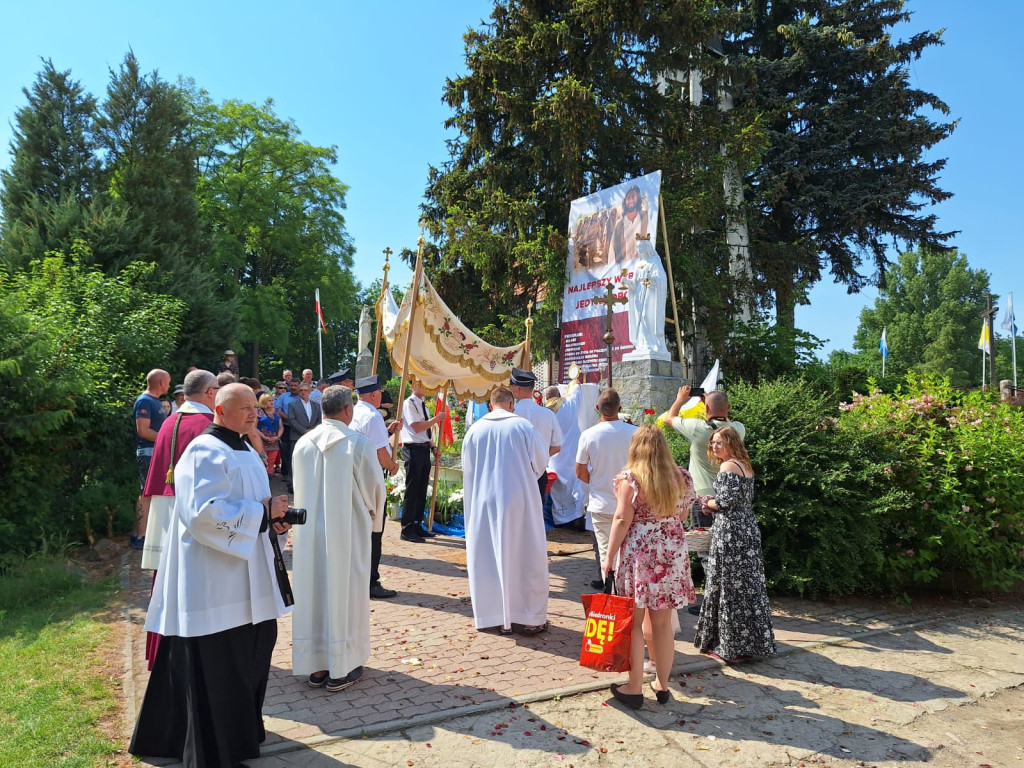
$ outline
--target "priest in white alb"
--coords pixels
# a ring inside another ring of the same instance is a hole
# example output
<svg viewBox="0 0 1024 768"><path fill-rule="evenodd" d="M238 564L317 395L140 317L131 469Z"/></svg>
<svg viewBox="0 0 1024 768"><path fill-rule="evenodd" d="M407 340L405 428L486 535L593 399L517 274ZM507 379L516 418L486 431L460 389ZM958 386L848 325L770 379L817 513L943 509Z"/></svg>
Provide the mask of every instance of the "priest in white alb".
<svg viewBox="0 0 1024 768"><path fill-rule="evenodd" d="M521 634L533 635L545 631L549 584L546 536L540 497L537 491L537 478L545 469L550 449L528 420L513 413L514 399L511 389L498 386L491 395L492 411L477 420L464 438L462 452L467 563L474 622L478 629L497 628L504 634L512 633L514 624Z"/></svg>
<svg viewBox="0 0 1024 768"><path fill-rule="evenodd" d="M246 759L259 757L259 745L265 738L262 711L272 653L277 637L277 619L289 611L293 598L275 532L283 533L289 526L276 520L286 515L287 496L271 497L266 468L245 437L256 425L258 406L251 388L241 383L223 386L216 395L214 423L190 443L175 466L175 512L159 564L145 628L163 635L129 749L136 756L177 758L186 766L234 766Z"/></svg>
<svg viewBox="0 0 1024 768"><path fill-rule="evenodd" d="M344 386L329 386L322 395L323 422L303 436L296 445L293 455L295 506L307 509L307 523L293 529L293 578L297 599L292 622L292 662L295 675L308 675L307 685L337 693L357 682L370 655L370 604L371 536L374 520L385 514L386 488L375 448L368 439L348 426L353 416L352 391Z"/></svg>
<svg viewBox="0 0 1024 768"><path fill-rule="evenodd" d="M581 432L579 425L580 406L583 401L583 390L575 379L564 388L554 385L545 389L545 407L555 413L557 422L562 433L561 450L549 458L547 470L555 474L556 478L550 490L552 522L556 525L564 525L579 520L582 526L584 515L584 489L575 472L575 456Z"/></svg>

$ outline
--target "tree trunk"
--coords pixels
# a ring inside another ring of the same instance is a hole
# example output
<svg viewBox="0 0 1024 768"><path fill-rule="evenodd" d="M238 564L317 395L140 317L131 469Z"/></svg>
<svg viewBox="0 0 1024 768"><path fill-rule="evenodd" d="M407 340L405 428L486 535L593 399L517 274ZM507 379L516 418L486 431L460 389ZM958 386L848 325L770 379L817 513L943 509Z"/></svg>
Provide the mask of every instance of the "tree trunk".
<svg viewBox="0 0 1024 768"><path fill-rule="evenodd" d="M260 344L258 339L253 342L252 349L252 357L251 374L253 378L259 379L259 364Z"/></svg>
<svg viewBox="0 0 1024 768"><path fill-rule="evenodd" d="M795 342L795 304L792 278L784 278L773 287L776 303L776 332L775 337L780 359L791 365L795 364L796 355Z"/></svg>

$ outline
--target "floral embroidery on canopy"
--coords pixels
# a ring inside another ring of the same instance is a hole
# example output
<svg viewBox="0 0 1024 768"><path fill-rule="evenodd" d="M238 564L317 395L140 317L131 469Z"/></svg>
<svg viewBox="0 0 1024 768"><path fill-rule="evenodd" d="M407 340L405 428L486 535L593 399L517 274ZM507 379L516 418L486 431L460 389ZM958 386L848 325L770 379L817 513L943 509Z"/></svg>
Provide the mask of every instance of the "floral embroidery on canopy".
<svg viewBox="0 0 1024 768"><path fill-rule="evenodd" d="M513 367L527 367L525 343L510 347L498 347L487 344L461 322L439 296L428 278L424 275L419 293L420 302L415 319L415 328L410 329L412 289L407 291L401 307L395 309L393 301L381 303L382 334L390 351L395 374L402 373L407 344L411 350L408 374L422 386L426 394L438 394L448 381L458 398L486 399L496 386L508 382Z"/></svg>

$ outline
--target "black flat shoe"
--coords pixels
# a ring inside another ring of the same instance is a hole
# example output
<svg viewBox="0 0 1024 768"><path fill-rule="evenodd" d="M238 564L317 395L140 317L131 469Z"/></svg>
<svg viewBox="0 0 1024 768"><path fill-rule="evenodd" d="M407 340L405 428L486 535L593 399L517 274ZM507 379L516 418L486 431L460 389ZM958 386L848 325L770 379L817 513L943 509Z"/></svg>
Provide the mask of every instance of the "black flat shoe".
<svg viewBox="0 0 1024 768"><path fill-rule="evenodd" d="M650 684L652 691L654 691L657 700L659 704L666 704L670 699L670 694L669 690L659 690L654 687L654 681L651 681Z"/></svg>
<svg viewBox="0 0 1024 768"><path fill-rule="evenodd" d="M627 694L620 692L620 686L617 684L611 684L610 690L614 698L621 702L629 709L638 710L642 708L644 699L643 694Z"/></svg>

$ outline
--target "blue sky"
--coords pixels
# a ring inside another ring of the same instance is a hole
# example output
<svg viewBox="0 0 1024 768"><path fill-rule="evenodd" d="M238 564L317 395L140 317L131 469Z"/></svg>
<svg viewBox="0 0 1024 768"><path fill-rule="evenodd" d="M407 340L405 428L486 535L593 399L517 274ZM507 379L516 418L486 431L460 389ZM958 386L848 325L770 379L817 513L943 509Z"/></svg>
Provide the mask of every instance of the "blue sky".
<svg viewBox="0 0 1024 768"><path fill-rule="evenodd" d="M258 102L273 98L279 115L293 119L310 143L338 146L337 177L350 186L345 222L357 248L355 274L364 285L381 275L382 250L416 246L418 213L429 166L446 159L444 121L451 113L440 101L444 79L464 70L462 33L488 15L492 4L484 0L447 0L443 3L399 0L386 5L343 1L299 2L286 6L261 0L245 3L184 0L172 6L123 0L98 4L55 0L45 3L12 3L4 10L5 42L0 48L0 165L9 165L10 122L25 100L20 89L31 84L45 56L60 70L70 69L87 90L102 98L110 68L116 68L130 47L146 72L156 69L167 80L190 76L217 101L232 98ZM965 3L960 0L907 0L915 19L908 31L945 28L945 47L931 49L912 67L912 84L940 95L960 124L953 136L939 147L937 155L950 158L941 182L955 197L936 208L940 229L961 231L954 242L974 268L987 269L995 293L1014 291L1018 306L1024 307L1024 261L1015 222L1022 220L1020 186L1024 177L1024 151L1019 137L1022 106L1019 98L1024 61L1019 31L1024 27L1024 3L1012 0ZM851 347L860 309L878 296L872 289L850 297L843 287L824 282L811 292L811 306L797 308L797 326L829 341L826 349ZM391 271L392 280L408 282L409 271L401 267Z"/></svg>

